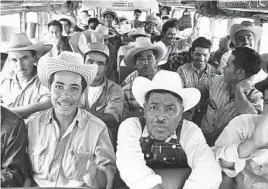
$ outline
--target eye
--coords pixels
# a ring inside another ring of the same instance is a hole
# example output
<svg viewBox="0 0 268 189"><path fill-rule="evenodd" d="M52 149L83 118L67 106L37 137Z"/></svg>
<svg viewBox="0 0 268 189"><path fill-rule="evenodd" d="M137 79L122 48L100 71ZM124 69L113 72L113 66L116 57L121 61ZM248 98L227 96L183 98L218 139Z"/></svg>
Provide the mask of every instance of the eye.
<svg viewBox="0 0 268 189"><path fill-rule="evenodd" d="M156 110L157 108L157 106L156 105L152 105L151 107L150 105L150 110Z"/></svg>
<svg viewBox="0 0 268 189"><path fill-rule="evenodd" d="M17 59L13 58L10 60L13 62L17 62Z"/></svg>
<svg viewBox="0 0 268 189"><path fill-rule="evenodd" d="M75 92L79 91L79 88L77 87L72 87L71 90Z"/></svg>
<svg viewBox="0 0 268 189"><path fill-rule="evenodd" d="M168 112L175 112L175 109L171 107L169 107L168 110Z"/></svg>
<svg viewBox="0 0 268 189"><path fill-rule="evenodd" d="M56 89L61 89L59 90L63 89L63 86L59 85L58 85L55 86Z"/></svg>

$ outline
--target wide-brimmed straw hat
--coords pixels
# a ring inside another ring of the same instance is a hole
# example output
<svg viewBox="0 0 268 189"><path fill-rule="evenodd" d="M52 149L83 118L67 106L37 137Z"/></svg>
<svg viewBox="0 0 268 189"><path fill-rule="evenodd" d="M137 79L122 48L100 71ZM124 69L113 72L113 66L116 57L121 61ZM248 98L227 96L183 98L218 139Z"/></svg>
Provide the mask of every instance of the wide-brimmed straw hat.
<svg viewBox="0 0 268 189"><path fill-rule="evenodd" d="M150 38L146 37L138 37L135 42L135 47L127 51L124 57L124 61L127 66L133 66L136 64L136 60L135 58L137 54L143 51L149 50L153 50L154 51L156 56L156 60L158 63L158 65L161 65L167 62L163 61L161 61L164 57L166 55L167 51L166 47L164 43L160 41L153 44L151 42Z"/></svg>
<svg viewBox="0 0 268 189"><path fill-rule="evenodd" d="M41 42L34 44L31 42L25 33L16 33L11 36L8 47L8 52L19 51L27 51L31 50L36 52L37 59L38 58L39 58L51 50L53 46L49 44L47 45Z"/></svg>
<svg viewBox="0 0 268 189"><path fill-rule="evenodd" d="M117 36L115 35L117 34L113 33L110 32L108 27L102 24L100 24L96 27L95 31L100 34L104 36L105 39L111 38Z"/></svg>
<svg viewBox="0 0 268 189"><path fill-rule="evenodd" d="M92 42L88 43L86 48L85 50L85 54L91 52L99 52L103 54L109 59L109 50L107 46L107 45L104 44L100 42Z"/></svg>
<svg viewBox="0 0 268 189"><path fill-rule="evenodd" d="M244 21L240 24L236 24L232 25L231 29L230 30L230 38L233 43L236 44L236 34L240 31L250 31L254 34L255 40L256 42L260 40L262 33L262 27L260 26L256 26L251 23L252 22L246 21Z"/></svg>
<svg viewBox="0 0 268 189"><path fill-rule="evenodd" d="M117 16L116 12L115 12L110 9L106 9L107 10L103 10L101 13L101 15L104 19L106 15L109 15L113 16L114 20Z"/></svg>
<svg viewBox="0 0 268 189"><path fill-rule="evenodd" d="M134 80L132 88L132 92L134 96L134 97L139 104L140 106L144 107L145 100L145 96L149 91L156 90L163 90L172 92L178 95L182 98L184 110L184 112L192 108L196 105L197 105L201 97L201 94L198 89L192 88L183 88L182 85L180 76L175 72L163 70L161 70L153 77L152 81L144 77L138 77Z"/></svg>
<svg viewBox="0 0 268 189"><path fill-rule="evenodd" d="M82 76L86 81L88 86L91 84L95 77L97 73L97 66L93 64L87 65L84 64L84 62L83 58L80 54L72 52L66 51L64 51L56 57L42 57L39 61L37 69L38 73L38 76L41 82L44 86L49 87L49 82L50 76L54 73L61 71L68 71L76 73Z"/></svg>
<svg viewBox="0 0 268 189"><path fill-rule="evenodd" d="M74 17L68 15L64 15L60 14L61 15L56 15L52 17L53 19L51 20L59 20L60 22L60 19L68 19L71 23L71 28L74 28L76 25L76 21Z"/></svg>
<svg viewBox="0 0 268 189"><path fill-rule="evenodd" d="M133 30L128 33L128 37L132 37L136 36L143 37L141 36L146 37L150 37L150 35L148 34L146 34L144 27L139 27Z"/></svg>

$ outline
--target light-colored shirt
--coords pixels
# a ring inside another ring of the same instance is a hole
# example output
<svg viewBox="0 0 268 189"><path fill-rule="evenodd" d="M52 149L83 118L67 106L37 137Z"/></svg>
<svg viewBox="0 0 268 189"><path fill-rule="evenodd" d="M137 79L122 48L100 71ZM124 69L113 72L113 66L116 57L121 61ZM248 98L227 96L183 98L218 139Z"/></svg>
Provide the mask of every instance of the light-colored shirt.
<svg viewBox="0 0 268 189"><path fill-rule="evenodd" d="M103 89L104 83L101 85L96 87L88 86L87 91L88 91L87 94L88 96L87 97L89 108L96 102L100 95Z"/></svg>
<svg viewBox="0 0 268 189"><path fill-rule="evenodd" d="M0 88L0 97L1 101L3 101L4 106L11 108L24 106L28 105L32 105L32 104L37 103L44 97L46 97L50 98L50 93L49 89L42 85L38 77L36 71L36 73L30 81L22 88L15 74L14 73L12 77L7 77L3 79Z"/></svg>
<svg viewBox="0 0 268 189"><path fill-rule="evenodd" d="M99 186L95 186L98 178L92 177L91 173L88 170L90 164L94 163L98 169L104 172L107 177L105 178L113 178L116 168L114 151L108 133L106 125L102 121L86 111L79 108L75 117L61 138L59 127L53 116L53 108L44 111L35 113L28 118L26 123L28 128L28 142L27 153L32 166L33 178L38 185L44 187L56 187L54 186L75 187L88 186L94 188L100 188Z"/></svg>
<svg viewBox="0 0 268 189"><path fill-rule="evenodd" d="M241 142L251 138L256 128L261 116L260 115L247 114L238 116L231 121L226 127L221 134L215 143L215 147L213 147L215 152L217 161L221 158L226 161L235 163L234 169L221 168L228 176L233 177L237 176L237 182L239 187L245 189L261 189L268 188L268 146L262 149L256 150L251 156L247 158L239 158L238 153L238 147Z"/></svg>
<svg viewBox="0 0 268 189"><path fill-rule="evenodd" d="M143 132L139 119L140 118L129 118L120 124L118 135L118 143L116 156L117 158L117 164L121 177L128 186L132 189L150 189L157 185L162 183L161 176L157 175L152 169L147 166L142 151L139 140L142 136L147 137L149 133L145 125ZM181 132L180 143L187 156L188 164L192 170L192 172L185 183L183 189L217 189L221 182L221 173L219 164L216 161L213 152L206 143L205 139L200 129L192 122L184 120Z"/></svg>
<svg viewBox="0 0 268 189"><path fill-rule="evenodd" d="M100 94L98 99L90 106L88 100L88 95L89 91L86 89L83 94L80 100L80 107L85 107L92 110L103 113L108 113L112 115L113 115L114 119L118 122L121 120L123 111L124 102L124 98L123 89L118 85L112 81L107 79L105 79L103 88L101 94Z"/></svg>
<svg viewBox="0 0 268 189"><path fill-rule="evenodd" d="M235 99L230 97L230 93L229 84L225 81L223 76L215 76L210 78L202 82L206 87L209 91L209 100L208 105L207 112L204 116L201 122L201 128L204 134L209 134L215 131L222 131L225 126L235 117L239 115L239 113L236 107ZM255 108L258 113L262 112L263 106L263 97L261 92L254 88L250 92L245 95L248 100Z"/></svg>
<svg viewBox="0 0 268 189"><path fill-rule="evenodd" d="M217 70L221 73L223 73L223 69L227 64L228 59L232 52L231 50L229 51L228 51L222 55L219 66L218 66Z"/></svg>

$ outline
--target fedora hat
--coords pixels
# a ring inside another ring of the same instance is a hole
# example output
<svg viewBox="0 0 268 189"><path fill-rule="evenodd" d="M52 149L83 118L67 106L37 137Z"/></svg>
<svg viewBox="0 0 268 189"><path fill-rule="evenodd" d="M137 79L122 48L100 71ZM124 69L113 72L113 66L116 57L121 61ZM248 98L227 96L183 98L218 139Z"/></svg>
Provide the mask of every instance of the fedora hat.
<svg viewBox="0 0 268 189"><path fill-rule="evenodd" d="M31 42L25 33L16 33L12 35L9 42L8 50L7 50L8 52L21 51L27 51L31 50L36 52L36 54L37 58L39 58L51 50L53 46L49 44L47 45L41 42L34 44Z"/></svg>
<svg viewBox="0 0 268 189"><path fill-rule="evenodd" d="M111 38L116 36L116 34L110 32L108 27L102 24L100 24L96 27L95 31L100 34L104 36L105 39Z"/></svg>
<svg viewBox="0 0 268 189"><path fill-rule="evenodd" d="M192 108L196 105L197 105L201 97L201 94L198 89L192 88L183 88L182 85L180 76L176 73L171 71L161 70L153 77L152 81L144 77L138 77L134 80L132 88L132 92L134 96L134 97L141 107L144 107L145 100L145 96L149 91L156 90L163 90L172 92L178 95L182 98L184 110L184 112Z"/></svg>
<svg viewBox="0 0 268 189"><path fill-rule="evenodd" d="M146 37L138 37L135 42L135 47L128 50L125 55L124 57L124 61L127 66L133 66L137 63L136 62L135 58L137 54L143 51L149 50L153 50L155 52L156 56L156 60L158 63L158 65L161 65L167 62L165 61L161 61L164 57L166 55L167 51L166 47L163 42L157 42L153 44L151 42L150 38Z"/></svg>
<svg viewBox="0 0 268 189"><path fill-rule="evenodd" d="M82 76L86 81L88 86L91 84L95 77L97 73L97 66L95 65L85 65L84 62L83 58L80 54L72 52L66 51L64 51L56 57L42 57L39 61L37 68L38 74L38 76L41 82L44 86L49 87L49 82L50 76L54 73L61 71L68 71L76 73Z"/></svg>
<svg viewBox="0 0 268 189"><path fill-rule="evenodd" d="M142 37L150 37L150 35L148 34L146 34L144 27L139 27L133 30L128 33L128 37L140 36L140 37L144 36Z"/></svg>
<svg viewBox="0 0 268 189"><path fill-rule="evenodd" d="M105 9L107 10L103 10L101 13L101 15L104 19L106 15L110 15L113 16L114 20L117 16L117 14L113 11L110 9Z"/></svg>
<svg viewBox="0 0 268 189"><path fill-rule="evenodd" d="M90 52L99 52L105 55L108 59L109 61L109 50L107 46L107 45L104 44L100 42L92 42L88 43L86 48L85 50L85 54L89 53Z"/></svg>
<svg viewBox="0 0 268 189"><path fill-rule="evenodd" d="M254 34L255 40L256 42L260 40L262 33L262 28L261 26L257 26L253 25L254 24L248 21L244 21L240 24L236 24L232 25L231 29L230 30L230 38L233 43L236 44L236 34L240 31L250 31Z"/></svg>

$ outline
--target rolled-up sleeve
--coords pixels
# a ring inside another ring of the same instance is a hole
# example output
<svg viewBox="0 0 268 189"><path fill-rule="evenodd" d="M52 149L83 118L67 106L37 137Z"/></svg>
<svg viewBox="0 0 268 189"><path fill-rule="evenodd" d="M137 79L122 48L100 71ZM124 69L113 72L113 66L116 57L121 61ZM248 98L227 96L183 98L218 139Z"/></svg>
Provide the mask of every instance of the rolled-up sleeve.
<svg viewBox="0 0 268 189"><path fill-rule="evenodd" d="M186 181L183 189L218 189L220 184L222 180L221 173L221 169L219 165L216 161L212 150L207 144L203 135L200 129L194 124L190 122L185 120L182 128L182 132L180 142L181 140L182 147L185 151L187 156L188 165L191 167L192 171L190 175Z"/></svg>
<svg viewBox="0 0 268 189"><path fill-rule="evenodd" d="M122 122L119 128L118 135L117 158L117 166L121 177L128 187L132 189L150 189L163 182L160 176L154 173L154 171L146 165L146 161L144 159L144 155L140 146L139 140L142 132L140 124L138 118L130 118Z"/></svg>

